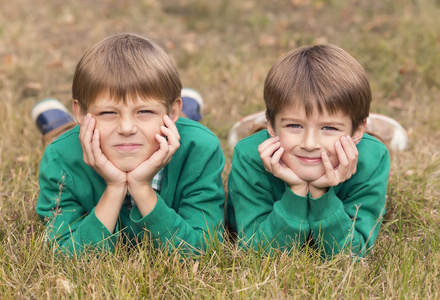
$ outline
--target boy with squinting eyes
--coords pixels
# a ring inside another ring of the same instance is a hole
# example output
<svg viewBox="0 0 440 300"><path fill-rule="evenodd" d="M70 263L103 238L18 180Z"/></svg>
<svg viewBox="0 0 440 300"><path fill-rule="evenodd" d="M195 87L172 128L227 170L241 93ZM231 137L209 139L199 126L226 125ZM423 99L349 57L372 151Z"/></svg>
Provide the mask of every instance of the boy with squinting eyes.
<svg viewBox="0 0 440 300"><path fill-rule="evenodd" d="M118 238L133 243L141 242L146 235L151 238L155 246L172 248L180 246L195 252L204 250L210 237L217 236L221 241L225 194L221 177L225 161L218 139L208 129L197 122L179 117L182 107L181 91L182 85L177 71L172 61L160 47L145 38L130 34L121 34L108 37L91 48L80 60L75 71L72 88L74 114L79 125L62 135L47 147L41 162L39 180L41 190L35 209L46 226L48 243L58 245L57 251L78 254L89 248L113 251Z"/></svg>

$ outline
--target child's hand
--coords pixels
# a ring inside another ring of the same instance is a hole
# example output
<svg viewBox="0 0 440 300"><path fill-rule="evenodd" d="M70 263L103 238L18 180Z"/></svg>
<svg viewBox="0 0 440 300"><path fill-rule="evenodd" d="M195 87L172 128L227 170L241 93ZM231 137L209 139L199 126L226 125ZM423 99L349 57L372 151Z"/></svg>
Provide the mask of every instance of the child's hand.
<svg viewBox="0 0 440 300"><path fill-rule="evenodd" d="M95 129L96 121L89 112L83 119L80 128L79 137L83 151L83 156L84 162L95 170L105 181L109 185L118 185L125 186L127 180L126 173L120 170L110 161L107 158L103 153L100 147L100 137L98 129Z"/></svg>
<svg viewBox="0 0 440 300"><path fill-rule="evenodd" d="M165 124L161 127L161 132L163 136L157 133L155 137L159 144L159 149L147 160L142 163L133 170L127 173L128 190L135 201L138 208L142 216L149 214L154 208L157 202L157 196L152 187L151 186L151 182L154 176L171 160L172 156L180 146L179 142L180 138L177 128L174 123L166 114L163 119Z"/></svg>
<svg viewBox="0 0 440 300"><path fill-rule="evenodd" d="M282 155L284 152L284 148L280 147L279 137L274 137L268 139L259 145L258 150L264 166L266 170L275 176L286 182L294 193L301 196L306 196L308 192L308 184L297 176L298 175L281 160Z"/></svg>
<svg viewBox="0 0 440 300"><path fill-rule="evenodd" d="M335 149L338 157L339 163L337 167L333 168L327 153L323 152L321 156L326 173L323 176L309 184L309 188L313 198L318 198L328 191L329 187L337 185L349 179L356 171L359 153L355 144L350 136L343 136L335 145Z"/></svg>
<svg viewBox="0 0 440 300"><path fill-rule="evenodd" d="M147 160L142 163L133 170L127 173L127 180L130 193L133 186L150 185L153 178L171 159L173 154L175 153L180 146L179 139L180 141L180 136L174 122L166 115L163 117L164 125L160 127L162 135L156 134L155 138L159 144L159 149Z"/></svg>

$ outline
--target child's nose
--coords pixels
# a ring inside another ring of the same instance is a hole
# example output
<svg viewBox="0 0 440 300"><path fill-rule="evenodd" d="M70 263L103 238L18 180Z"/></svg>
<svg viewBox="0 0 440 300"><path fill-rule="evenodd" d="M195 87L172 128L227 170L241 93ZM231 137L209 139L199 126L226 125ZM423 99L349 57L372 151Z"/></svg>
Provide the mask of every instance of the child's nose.
<svg viewBox="0 0 440 300"><path fill-rule="evenodd" d="M121 117L118 126L118 132L123 135L131 135L135 133L136 133L137 129L136 122L130 117Z"/></svg>
<svg viewBox="0 0 440 300"><path fill-rule="evenodd" d="M301 146L305 149L309 151L312 151L319 148L320 147L319 140L319 139L316 134L312 131L306 131L303 135Z"/></svg>

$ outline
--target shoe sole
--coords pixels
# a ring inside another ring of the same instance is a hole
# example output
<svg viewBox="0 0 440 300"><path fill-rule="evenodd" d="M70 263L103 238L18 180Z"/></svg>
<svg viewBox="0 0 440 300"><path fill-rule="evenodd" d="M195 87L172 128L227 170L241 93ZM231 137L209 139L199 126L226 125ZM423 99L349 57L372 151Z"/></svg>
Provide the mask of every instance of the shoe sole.
<svg viewBox="0 0 440 300"><path fill-rule="evenodd" d="M228 139L228 143L231 147L235 147L236 144L243 138L244 138L253 133L251 129L255 126L252 125L259 124L266 124L267 127L267 121L265 111L261 111L244 117L239 121L235 123L229 132ZM246 135L240 136L239 131L238 129L243 126L247 126L248 127L244 130L248 133Z"/></svg>
<svg viewBox="0 0 440 300"><path fill-rule="evenodd" d="M406 132L402 126L398 122L392 118L383 115L372 113L371 112L367 121L367 126L366 130L368 134L368 128L371 124L372 120L377 120L382 122L387 123L394 129L390 137L386 137L384 142L391 151L403 151L406 147L408 143L408 137ZM375 136L381 139L380 136L374 134L374 130L372 130L371 135Z"/></svg>

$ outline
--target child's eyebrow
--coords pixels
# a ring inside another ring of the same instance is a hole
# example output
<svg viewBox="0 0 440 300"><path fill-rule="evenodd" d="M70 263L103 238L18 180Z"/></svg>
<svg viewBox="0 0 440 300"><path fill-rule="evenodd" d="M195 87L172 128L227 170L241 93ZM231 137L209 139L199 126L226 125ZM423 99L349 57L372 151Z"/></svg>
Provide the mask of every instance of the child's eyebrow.
<svg viewBox="0 0 440 300"><path fill-rule="evenodd" d="M331 120L332 121L328 121L324 120L325 121L321 121L320 124L323 125L341 126L345 126L345 123Z"/></svg>
<svg viewBox="0 0 440 300"><path fill-rule="evenodd" d="M300 122L303 120L295 118L285 117L286 118L281 118L282 123L283 121L286 122L284 121L296 122Z"/></svg>

